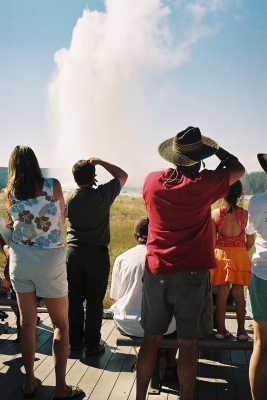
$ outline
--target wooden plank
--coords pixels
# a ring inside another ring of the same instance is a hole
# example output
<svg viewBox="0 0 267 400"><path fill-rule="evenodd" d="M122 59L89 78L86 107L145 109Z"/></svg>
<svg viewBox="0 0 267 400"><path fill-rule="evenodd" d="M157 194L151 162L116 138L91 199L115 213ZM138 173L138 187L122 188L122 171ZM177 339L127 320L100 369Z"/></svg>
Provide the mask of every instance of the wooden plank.
<svg viewBox="0 0 267 400"><path fill-rule="evenodd" d="M198 350L198 369L197 384L198 400L213 400L217 398L216 391L216 380L215 371L214 354L214 350Z"/></svg>
<svg viewBox="0 0 267 400"><path fill-rule="evenodd" d="M136 378L135 376L135 380L133 385L131 391L127 400L136 400Z"/></svg>
<svg viewBox="0 0 267 400"><path fill-rule="evenodd" d="M251 356L252 354L252 350L248 350L246 351L245 352L245 357L246 355L248 365L249 365Z"/></svg>
<svg viewBox="0 0 267 400"><path fill-rule="evenodd" d="M136 360L136 355L135 357L134 351L129 348L129 352L121 371L118 377L112 390L110 395L109 400L123 400L127 399L130 395L133 386L135 382L136 374L131 372L131 368L133 364Z"/></svg>
<svg viewBox="0 0 267 400"><path fill-rule="evenodd" d="M175 380L170 382L169 391L168 400L175 400L179 399L180 391L180 385L178 380ZM198 399L195 396L193 400ZM195 388L195 393L197 393L196 389Z"/></svg>
<svg viewBox="0 0 267 400"><path fill-rule="evenodd" d="M79 386L83 389L86 394L87 398L90 398L91 394L98 382L101 376L107 365L112 354L116 348L116 342L117 332L114 326L114 322L111 320L107 320L103 326L103 329L101 329L102 338L105 342L105 352L99 356L89 357L83 353L80 357L80 362L88 367L85 373L79 382Z"/></svg>
<svg viewBox="0 0 267 400"><path fill-rule="evenodd" d="M14 399L18 396L21 397L21 387L25 380L24 374L23 373L24 369L22 366L22 361L20 352L20 348L19 344L12 344L5 353L5 356L9 356L11 352L14 356L7 362L4 368L2 368L1 372L5 372L5 378L3 381L1 378L1 395L6 396L8 399L12 394L15 396ZM51 331L45 331L44 329L40 329L36 331L37 341L37 352L39 351L39 347L44 345L42 344L50 339L50 354L51 352ZM35 367L42 361L40 355L36 357ZM42 337L42 341L38 340L38 338ZM1 361L5 358L1 357Z"/></svg>
<svg viewBox="0 0 267 400"><path fill-rule="evenodd" d="M161 389L158 395L149 394L147 395L147 399L151 400L155 400L156 397L156 400L168 400L169 390L169 386L165 386L164 383L162 387L161 385Z"/></svg>
<svg viewBox="0 0 267 400"><path fill-rule="evenodd" d="M1 394L7 398L13 399L15 400L21 396L21 385L25 382L24 369L22 362L21 354L19 353L10 361L10 368L7 373L3 384L1 387ZM51 331L47 330L42 330L38 335L37 342L37 346L34 367L35 370L42 364L47 357L47 354L50 354L51 359L52 338ZM18 344L14 346L20 347ZM46 373L47 375L47 368Z"/></svg>
<svg viewBox="0 0 267 400"><path fill-rule="evenodd" d="M102 338L105 343L106 349L104 354L93 357L86 357L83 352L73 352L69 357L67 368L67 383L80 386L85 390L86 398L90 400L135 400L136 386L136 374L130 372L130 368L136 358L131 347L116 347L116 340L118 333L112 320L103 320L102 331ZM213 351L201 350L199 354L199 366L197 383L194 400L208 399L217 400L251 400L248 377L248 367L251 354L251 350L234 351L218 350ZM22 385L25 379L19 345L12 343L12 339L16 337L15 318L11 311L8 319L12 324L8 331L0 337L1 364L0 377L1 399L16 400L22 398ZM36 358L34 366L38 385L35 397L41 400L51 400L54 395L55 383L53 358L51 354L53 329L48 314L42 314L43 320L36 330ZM179 385L177 381L162 383L162 389L159 396L147 396L148 400L179 400ZM237 329L234 325L231 329ZM212 392L215 397L211 397Z"/></svg>
<svg viewBox="0 0 267 400"><path fill-rule="evenodd" d="M48 355L40 366L36 371L36 377L40 379L41 377L42 379L41 380L42 384L41 385L39 389L38 387L38 399L40 398L47 399L54 396L55 386L55 375L53 357ZM77 361L78 360L68 360L67 364L67 368L66 372L69 373L68 372L74 365ZM67 382L72 385L77 385L77 382Z"/></svg>
<svg viewBox="0 0 267 400"><path fill-rule="evenodd" d="M216 369L217 396L217 400L236 400L236 390L234 382L233 367L231 363L230 351L220 350L216 350L214 354L214 358Z"/></svg>
<svg viewBox="0 0 267 400"><path fill-rule="evenodd" d="M121 350L117 348L115 353L114 351L115 349L111 352L111 356L108 361L100 376L98 381L89 398L93 400L100 399L104 399L108 398L110 393L116 382L118 374L121 370L123 364L124 364L128 354L125 354L125 349Z"/></svg>
<svg viewBox="0 0 267 400"><path fill-rule="evenodd" d="M251 400L251 395L249 382L248 377L248 371L249 367L248 365L248 361L244 352L240 351L230 351L232 364L238 368L233 368L234 379L236 388L236 399L239 400Z"/></svg>
<svg viewBox="0 0 267 400"><path fill-rule="evenodd" d="M171 381L173 382L167 381L161 382L161 389L159 395L147 394L147 399L152 400L175 400L179 399L179 381L177 380L175 381ZM137 372L133 373L133 377L131 381L132 385L131 390L128 396L129 397L122 397L122 400L135 400L136 396L136 373ZM112 394L114 392L115 388L115 386L113 390ZM114 400L116 398L114 394ZM133 353L135 352L131 349Z"/></svg>
<svg viewBox="0 0 267 400"><path fill-rule="evenodd" d="M5 372L6 368L5 369L4 363L11 360L13 358L20 356L20 348L19 344L15 344L10 340L8 339L12 339L16 338L16 335L12 334L14 335L9 336L7 340L3 343L0 346L2 354L1 361L1 372ZM36 332L36 350L38 353L38 348L42 346L43 346L44 342L50 339L51 337L51 332L49 329L48 331L44 328L37 327ZM50 354L51 352L51 347L50 349Z"/></svg>

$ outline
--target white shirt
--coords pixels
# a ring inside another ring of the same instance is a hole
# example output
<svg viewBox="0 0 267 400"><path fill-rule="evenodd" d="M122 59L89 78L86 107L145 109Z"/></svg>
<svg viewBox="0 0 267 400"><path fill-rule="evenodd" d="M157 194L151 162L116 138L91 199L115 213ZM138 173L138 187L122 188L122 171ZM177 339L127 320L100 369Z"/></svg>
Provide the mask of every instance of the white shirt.
<svg viewBox="0 0 267 400"><path fill-rule="evenodd" d="M113 269L111 286L110 297L117 300L114 316L114 319L119 327L126 333L130 335L142 337L144 335L144 331L140 324L141 314L142 288L142 279L145 267L146 249L146 245L140 244L128 250L116 258ZM174 317L168 329L167 334L174 332L176 329Z"/></svg>
<svg viewBox="0 0 267 400"><path fill-rule="evenodd" d="M251 198L248 209L248 220L246 228L246 233L251 234L256 233L255 246L252 261L252 272L258 277L262 279L267 280L267 192L261 194L255 195Z"/></svg>

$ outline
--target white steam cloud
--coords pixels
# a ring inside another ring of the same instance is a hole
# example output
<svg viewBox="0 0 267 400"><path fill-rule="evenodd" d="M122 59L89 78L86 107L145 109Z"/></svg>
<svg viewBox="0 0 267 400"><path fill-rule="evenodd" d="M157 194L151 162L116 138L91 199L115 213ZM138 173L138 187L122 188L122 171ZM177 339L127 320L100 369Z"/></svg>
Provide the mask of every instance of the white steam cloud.
<svg viewBox="0 0 267 400"><path fill-rule="evenodd" d="M55 57L57 68L55 75L49 87L49 97L53 118L53 146L56 150L55 158L57 166L70 168L75 161L93 156L102 158L115 164L126 170L129 175L128 186L141 186L145 175L150 170L156 167L151 164L151 154L156 155L157 142L153 143L153 128L156 121L150 121L150 103L152 94L148 93L149 84L158 85L161 71L177 67L189 59L190 45L206 35L211 34L214 30L204 25L202 20L207 13L213 13L223 5L222 1L201 1L197 2L169 1L164 3L159 0L106 0L106 12L85 10L74 28L71 43L68 49L64 48L56 52ZM174 14L181 12L184 4L183 12L187 12L186 29L181 25L181 35L173 34ZM101 172L98 168L97 174L101 176ZM149 147L152 142L154 148Z"/></svg>

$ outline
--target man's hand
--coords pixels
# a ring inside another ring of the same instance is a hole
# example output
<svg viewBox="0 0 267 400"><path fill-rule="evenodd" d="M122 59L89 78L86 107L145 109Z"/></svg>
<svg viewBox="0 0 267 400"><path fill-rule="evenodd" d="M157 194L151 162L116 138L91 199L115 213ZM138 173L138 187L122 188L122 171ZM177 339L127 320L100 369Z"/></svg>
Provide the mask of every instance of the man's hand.
<svg viewBox="0 0 267 400"><path fill-rule="evenodd" d="M96 166L97 165L98 165L101 160L100 158L92 157L88 160L92 165Z"/></svg>
<svg viewBox="0 0 267 400"><path fill-rule="evenodd" d="M216 153L216 155L220 160L221 161L220 166L225 166L228 170L230 174L230 178L229 185L231 185L238 180L244 175L245 171L245 167L241 164L237 158L222 148L220 146Z"/></svg>
<svg viewBox="0 0 267 400"><path fill-rule="evenodd" d="M122 188L127 180L128 176L128 174L119 167L112 164L99 158L92 157L88 160L93 166L99 165L101 166L107 171L115 178L117 178L120 182L121 188ZM96 179L95 182L97 182Z"/></svg>

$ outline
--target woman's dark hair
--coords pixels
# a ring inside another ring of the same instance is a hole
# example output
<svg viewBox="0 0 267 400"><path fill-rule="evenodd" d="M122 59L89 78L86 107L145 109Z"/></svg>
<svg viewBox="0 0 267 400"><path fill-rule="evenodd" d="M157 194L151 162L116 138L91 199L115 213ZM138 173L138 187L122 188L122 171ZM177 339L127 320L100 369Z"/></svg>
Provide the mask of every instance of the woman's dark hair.
<svg viewBox="0 0 267 400"><path fill-rule="evenodd" d="M238 203L242 202L243 192L242 184L240 180L239 180L230 186L230 189L228 194L224 199L224 203L227 209L227 213L232 213L233 209L237 208L238 207Z"/></svg>
<svg viewBox="0 0 267 400"><path fill-rule="evenodd" d="M15 197L20 200L25 200L36 197L36 190L42 187L43 181L43 176L37 159L34 152L30 147L18 145L14 149L11 154L9 159L7 188L8 196L11 192Z"/></svg>
<svg viewBox="0 0 267 400"><path fill-rule="evenodd" d="M85 184L85 185L89 184L94 183L95 171L95 166L92 164L87 160L80 160L76 162L72 168L72 172L74 177L75 182L78 184Z"/></svg>

